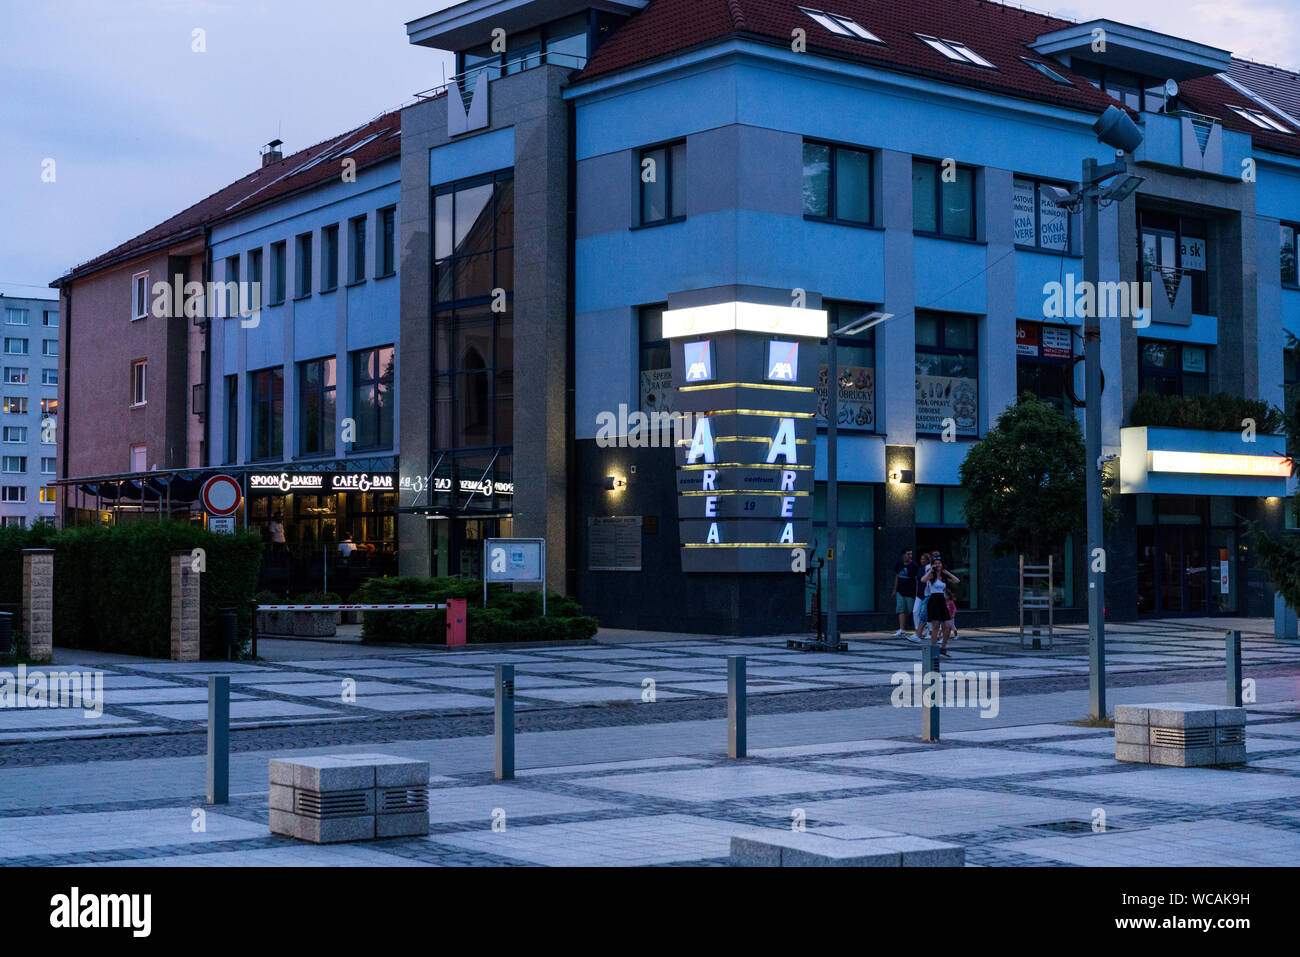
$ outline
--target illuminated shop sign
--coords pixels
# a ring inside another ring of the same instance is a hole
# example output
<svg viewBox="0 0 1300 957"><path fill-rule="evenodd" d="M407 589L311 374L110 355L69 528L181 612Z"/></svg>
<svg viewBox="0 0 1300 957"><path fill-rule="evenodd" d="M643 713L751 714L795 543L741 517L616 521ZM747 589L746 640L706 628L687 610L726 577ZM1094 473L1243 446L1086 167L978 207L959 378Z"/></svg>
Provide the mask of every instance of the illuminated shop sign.
<svg viewBox="0 0 1300 957"><path fill-rule="evenodd" d="M312 494L327 494L335 492L383 492L394 491L398 486L398 476L394 473L348 472L284 472L274 473L249 473L247 479L249 493L264 493L287 494L293 492Z"/></svg>
<svg viewBox="0 0 1300 957"><path fill-rule="evenodd" d="M1162 450L1150 450L1148 471L1194 474L1238 476L1252 476L1274 478L1289 478L1291 474L1291 461L1284 457Z"/></svg>
<svg viewBox="0 0 1300 957"><path fill-rule="evenodd" d="M806 350L801 364L798 336L825 337L825 312L743 303L732 303L665 312L665 336L711 334L710 340L679 338L671 343L676 412L691 416L692 430L676 447L678 507L683 572L791 572L792 550L811 545L817 400L815 351Z"/></svg>

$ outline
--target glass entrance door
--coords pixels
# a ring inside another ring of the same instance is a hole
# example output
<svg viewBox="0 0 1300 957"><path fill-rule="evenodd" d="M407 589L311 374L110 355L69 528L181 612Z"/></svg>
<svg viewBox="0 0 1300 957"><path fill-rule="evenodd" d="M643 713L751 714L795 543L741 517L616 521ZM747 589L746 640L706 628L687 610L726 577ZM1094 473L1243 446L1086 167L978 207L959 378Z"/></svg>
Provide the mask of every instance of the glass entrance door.
<svg viewBox="0 0 1300 957"><path fill-rule="evenodd" d="M1231 560L1235 547L1235 533L1231 527L1212 527L1208 499L1190 496L1156 496L1151 508L1150 523L1139 525L1137 532L1137 581L1139 613L1174 617L1232 613L1236 609L1234 573Z"/></svg>

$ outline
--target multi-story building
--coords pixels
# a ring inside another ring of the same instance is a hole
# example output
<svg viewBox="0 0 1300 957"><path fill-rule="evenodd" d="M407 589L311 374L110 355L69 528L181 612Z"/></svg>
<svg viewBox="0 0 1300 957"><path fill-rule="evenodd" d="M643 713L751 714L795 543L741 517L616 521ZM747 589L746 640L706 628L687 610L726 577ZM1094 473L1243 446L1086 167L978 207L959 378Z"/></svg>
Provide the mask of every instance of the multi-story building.
<svg viewBox="0 0 1300 957"><path fill-rule="evenodd" d="M808 601L801 576L762 571L739 552L758 543L688 538L710 523L686 522L674 452L628 440L630 413L666 411L683 400L680 339L711 349L682 325L712 306L729 316L800 305L839 325L875 311L892 317L839 350L839 540L825 542L825 419L816 428L811 540L836 546L840 608L849 627L881 626L900 548L940 550L963 580L957 602L971 624L1013 619L1017 566L966 527L960 469L968 450L1028 390L1083 421L1081 218L1057 200L1079 179L1083 160L1114 161L1092 127L1106 107L1120 105L1144 133L1128 164L1140 186L1101 209L1099 267L1111 312L1102 319L1102 437L1121 518L1108 540L1108 616L1270 613L1273 589L1252 563L1244 519L1280 531L1288 487L1279 436L1159 426L1162 397L1221 393L1278 404L1296 362L1284 356L1284 329L1300 330L1292 224L1300 218L1300 128L1279 104L1251 90L1227 51L1106 20L1079 24L978 0L922 0L899 9L870 0L839 0L831 11L782 0L654 0L636 3L493 3L471 0L407 25L411 41L455 51L460 74L444 93L404 112L403 247L408 258L402 301L404 477L425 514L403 518L403 570L473 573L477 539L493 533L548 537L552 585L564 583L607 625L714 631L799 629ZM1066 618L1081 616L1086 579L1081 541L1059 552L1057 598ZM587 61L577 74L547 58L554 37ZM503 328L516 339L512 375L502 375ZM825 339L805 351L825 388ZM728 396L780 386L718 382ZM707 572L689 550L730 557ZM713 409L761 425L759 409ZM511 308L492 316L493 292Z"/></svg>
<svg viewBox="0 0 1300 957"><path fill-rule="evenodd" d="M0 321L3 332L3 404L0 408L0 455L0 525L30 525L38 521L54 521L57 491L53 484L56 474L56 441L58 419L58 337L59 315L58 302L52 299L7 297L0 294Z"/></svg>

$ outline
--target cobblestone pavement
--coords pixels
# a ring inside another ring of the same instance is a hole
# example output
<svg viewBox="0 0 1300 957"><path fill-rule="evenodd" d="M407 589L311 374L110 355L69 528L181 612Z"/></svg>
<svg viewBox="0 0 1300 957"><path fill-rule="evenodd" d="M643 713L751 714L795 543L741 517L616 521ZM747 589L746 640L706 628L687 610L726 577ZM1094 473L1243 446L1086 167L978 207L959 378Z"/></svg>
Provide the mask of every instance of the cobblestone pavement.
<svg viewBox="0 0 1300 957"><path fill-rule="evenodd" d="M1077 629L1048 650L1022 651L1002 633L971 633L958 641L945 668L1000 673L1001 716L986 720L970 709L945 710L943 743L926 745L916 739L917 712L890 707L894 672L911 673L920 651L900 639L855 640L848 655L802 654L773 638L449 653L357 649L357 656L225 665L119 661L106 668L104 727L61 709L0 710L0 864L285 865L724 865L731 835L789 830L798 821L815 833L842 834L867 826L962 844L970 865L1294 864L1300 853L1300 648L1247 632L1244 671L1260 692L1250 711L1247 766L1180 770L1116 763L1112 731L1059 722L1079 716L1087 685L1085 646ZM271 835L267 825L266 756L323 749L385 751L431 760L430 837L318 847ZM1175 626L1112 633L1108 646L1110 700L1223 700L1222 632ZM206 677L216 669L232 674L232 802L205 809L202 794ZM492 664L516 663L521 761L533 763L508 783L490 776ZM725 703L725 656L748 656L751 742L750 760L731 762L720 754ZM355 681L356 704L341 700L343 680ZM642 699L652 678L655 701Z"/></svg>

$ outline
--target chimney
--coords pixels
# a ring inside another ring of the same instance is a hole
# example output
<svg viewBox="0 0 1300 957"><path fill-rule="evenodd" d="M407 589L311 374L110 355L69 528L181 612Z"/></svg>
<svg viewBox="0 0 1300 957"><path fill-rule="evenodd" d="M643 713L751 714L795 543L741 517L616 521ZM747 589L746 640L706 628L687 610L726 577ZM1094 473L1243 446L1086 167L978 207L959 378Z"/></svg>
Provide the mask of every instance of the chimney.
<svg viewBox="0 0 1300 957"><path fill-rule="evenodd" d="M265 167L271 164L279 161L283 158L283 154L281 150L282 140L277 138L272 140L261 149L261 166Z"/></svg>

